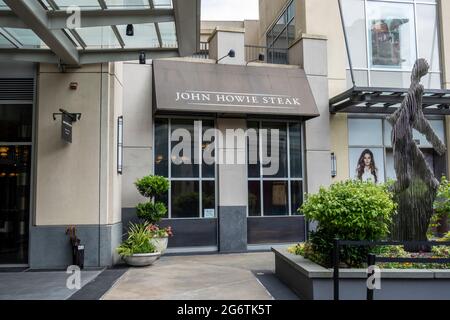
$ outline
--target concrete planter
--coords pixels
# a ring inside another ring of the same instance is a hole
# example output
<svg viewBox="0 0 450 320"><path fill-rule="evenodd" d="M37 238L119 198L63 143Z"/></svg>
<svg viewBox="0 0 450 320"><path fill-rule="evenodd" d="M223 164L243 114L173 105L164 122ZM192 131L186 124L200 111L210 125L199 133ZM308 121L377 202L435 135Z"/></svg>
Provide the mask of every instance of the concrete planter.
<svg viewBox="0 0 450 320"><path fill-rule="evenodd" d="M386 269L381 271L381 289L374 292L374 300L450 300L450 270L418 269ZM301 299L312 300L333 300L333 271L300 256L291 254L285 249L279 249L271 248L275 255L275 272L278 278L294 291ZM366 300L366 283L367 275L365 269L340 269L340 300Z"/></svg>
<svg viewBox="0 0 450 320"><path fill-rule="evenodd" d="M161 252L155 252L157 253L138 254L134 254L131 256L123 257L124 260L128 265L136 267L140 267L149 266L153 264L156 260L158 260L161 255Z"/></svg>
<svg viewBox="0 0 450 320"><path fill-rule="evenodd" d="M157 252L160 252L162 255L167 250L168 242L168 237L164 237L162 238L153 238L150 240L151 242L155 247Z"/></svg>

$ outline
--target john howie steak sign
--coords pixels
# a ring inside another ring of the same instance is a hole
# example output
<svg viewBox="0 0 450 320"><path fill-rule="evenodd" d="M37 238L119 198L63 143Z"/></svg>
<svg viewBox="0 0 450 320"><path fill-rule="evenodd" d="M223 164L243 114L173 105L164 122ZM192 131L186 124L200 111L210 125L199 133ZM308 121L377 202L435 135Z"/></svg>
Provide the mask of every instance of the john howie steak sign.
<svg viewBox="0 0 450 320"><path fill-rule="evenodd" d="M154 79L155 111L163 113L189 112L229 114L259 114L289 116L314 117L319 115L308 81L303 70L298 68L278 67L251 67L170 60L156 60L153 67Z"/></svg>
<svg viewBox="0 0 450 320"><path fill-rule="evenodd" d="M223 92L186 91L185 91L183 92L175 92L175 102L180 102L192 105L218 106L229 107L252 107L263 108L269 106L273 108L290 108L295 105L297 106L301 106L300 98L280 95L260 94L233 93Z"/></svg>

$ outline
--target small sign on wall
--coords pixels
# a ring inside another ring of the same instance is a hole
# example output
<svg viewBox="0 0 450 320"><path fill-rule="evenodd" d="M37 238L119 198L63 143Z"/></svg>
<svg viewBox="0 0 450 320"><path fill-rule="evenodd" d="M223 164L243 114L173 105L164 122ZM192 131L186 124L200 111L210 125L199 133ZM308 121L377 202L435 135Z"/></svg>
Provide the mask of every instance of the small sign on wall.
<svg viewBox="0 0 450 320"><path fill-rule="evenodd" d="M204 209L204 218L215 218L215 209Z"/></svg>
<svg viewBox="0 0 450 320"><path fill-rule="evenodd" d="M73 128L72 124L81 118L81 113L71 113L63 109L59 109L60 113L54 113L53 116L53 120L56 120L56 115L60 115L62 119L61 128L61 139L66 142L68 143L72 143L72 134Z"/></svg>

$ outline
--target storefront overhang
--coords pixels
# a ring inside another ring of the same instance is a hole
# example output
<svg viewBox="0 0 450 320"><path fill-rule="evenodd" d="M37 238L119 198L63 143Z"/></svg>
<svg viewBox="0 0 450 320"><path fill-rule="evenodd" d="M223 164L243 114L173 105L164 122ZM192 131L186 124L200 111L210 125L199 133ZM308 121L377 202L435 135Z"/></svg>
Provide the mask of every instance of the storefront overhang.
<svg viewBox="0 0 450 320"><path fill-rule="evenodd" d="M388 114L393 113L399 107L408 91L408 89L386 88L364 87L353 87L330 100L330 113L365 113ZM450 115L450 90L433 90L429 89L424 91L423 102L423 110L425 114L436 115Z"/></svg>
<svg viewBox="0 0 450 320"><path fill-rule="evenodd" d="M78 66L85 64L119 61L137 60L145 55L145 59L155 59L165 57L188 56L198 51L200 39L200 0L152 0L121 2L106 0L75 1L51 0L0 0L0 61L22 61L42 63L53 63L61 65Z"/></svg>
<svg viewBox="0 0 450 320"><path fill-rule="evenodd" d="M307 78L304 71L296 67L251 66L229 65L210 63L183 61L172 59L158 60L153 61L154 109L155 113L164 114L170 113L175 114L180 113L201 114L293 117L307 119L315 117L320 115Z"/></svg>

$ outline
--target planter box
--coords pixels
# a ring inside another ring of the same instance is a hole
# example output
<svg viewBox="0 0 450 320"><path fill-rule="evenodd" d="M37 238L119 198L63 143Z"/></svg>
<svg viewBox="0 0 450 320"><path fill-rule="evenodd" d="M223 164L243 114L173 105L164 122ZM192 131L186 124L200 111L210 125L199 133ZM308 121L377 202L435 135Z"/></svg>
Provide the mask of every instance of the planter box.
<svg viewBox="0 0 450 320"><path fill-rule="evenodd" d="M381 273L381 289L374 291L374 300L450 300L450 270L414 269L384 269ZM275 272L278 278L296 293L301 299L310 300L333 300L333 270L325 268L301 256L291 254L285 249L279 249L271 248L275 255ZM366 286L367 274L365 269L340 269L340 300L366 300Z"/></svg>

